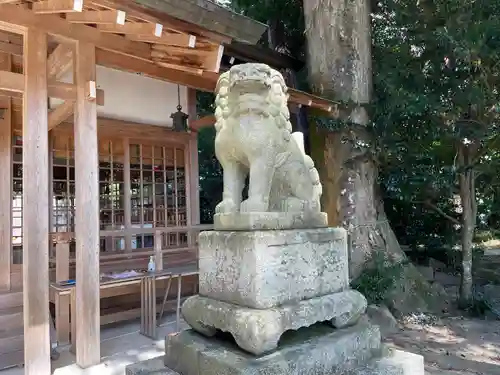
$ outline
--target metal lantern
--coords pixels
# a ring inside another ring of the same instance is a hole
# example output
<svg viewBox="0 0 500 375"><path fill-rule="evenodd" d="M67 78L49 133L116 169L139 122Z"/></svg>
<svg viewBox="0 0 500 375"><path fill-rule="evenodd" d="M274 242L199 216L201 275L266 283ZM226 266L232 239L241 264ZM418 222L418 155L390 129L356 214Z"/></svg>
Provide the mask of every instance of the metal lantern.
<svg viewBox="0 0 500 375"><path fill-rule="evenodd" d="M170 117L172 118L173 125L173 129L174 131L183 132L189 132L188 123L187 121L189 116L186 113L182 112L182 107L180 101L180 87L178 84L178 104L176 108L177 112L172 113Z"/></svg>

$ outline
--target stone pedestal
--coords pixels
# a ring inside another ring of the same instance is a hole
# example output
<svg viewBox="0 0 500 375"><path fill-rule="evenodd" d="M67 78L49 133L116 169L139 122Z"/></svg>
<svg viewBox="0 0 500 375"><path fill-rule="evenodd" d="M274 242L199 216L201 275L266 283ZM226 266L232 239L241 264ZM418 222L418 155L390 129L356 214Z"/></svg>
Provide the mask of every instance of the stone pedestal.
<svg viewBox="0 0 500 375"><path fill-rule="evenodd" d="M201 233L199 239L200 295L188 298L181 308L184 318L193 329L166 337L165 367L158 369L158 361L151 361L151 374L188 375L392 375L424 375L422 357L402 352L387 352L382 348L379 328L369 324L364 315L367 305L365 297L358 292L349 289L346 231L336 228L311 229L236 231L213 231ZM129 374L146 374L145 366L130 367Z"/></svg>
<svg viewBox="0 0 500 375"><path fill-rule="evenodd" d="M199 292L201 296L256 309L264 309L345 290L349 284L347 244L346 230L339 228L320 228L322 229L237 231L211 231L201 233L199 237Z"/></svg>
<svg viewBox="0 0 500 375"><path fill-rule="evenodd" d="M318 322L328 321L333 327L342 328L355 324L366 310L367 302L363 295L356 291L351 290L313 298L268 309L254 309L198 296L191 297L183 305L182 312L186 321L194 330L207 336L214 336L218 330L231 333L239 347L246 351L255 355L260 355L275 350L283 333L290 330L297 330L303 327L308 327Z"/></svg>

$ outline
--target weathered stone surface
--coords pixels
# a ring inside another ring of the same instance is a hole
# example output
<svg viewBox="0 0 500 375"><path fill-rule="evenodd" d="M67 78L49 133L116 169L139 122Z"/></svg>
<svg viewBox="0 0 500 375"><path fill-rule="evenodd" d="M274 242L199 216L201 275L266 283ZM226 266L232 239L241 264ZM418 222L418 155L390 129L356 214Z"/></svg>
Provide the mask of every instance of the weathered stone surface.
<svg viewBox="0 0 500 375"><path fill-rule="evenodd" d="M336 292L347 288L349 281L346 231L341 228L321 228L323 229L234 232L230 231L209 231L201 233L199 237L199 291L200 295L219 300L259 309L268 308L286 303Z"/></svg>
<svg viewBox="0 0 500 375"><path fill-rule="evenodd" d="M386 349L384 355L379 358L375 358L369 361L367 365L361 367L355 370L352 375L425 375L425 369L423 356L412 353L394 349Z"/></svg>
<svg viewBox="0 0 500 375"><path fill-rule="evenodd" d="M399 331L399 325L396 319L385 305L369 305L367 308L366 313L369 318L370 322L379 326L383 338L384 338L394 333Z"/></svg>
<svg viewBox="0 0 500 375"><path fill-rule="evenodd" d="M300 229L323 228L328 227L328 219L326 213L318 212L311 213L295 212L269 212L253 213L226 213L214 215L214 230L272 230L295 229Z"/></svg>
<svg viewBox="0 0 500 375"><path fill-rule="evenodd" d="M220 75L216 88L216 125L215 154L223 168L223 200L216 207L216 213L261 212L320 212L320 199L322 192L322 187L317 170L312 159L304 153L304 147L299 143L301 138L292 136L292 131L287 104L287 87L280 72L264 64L249 63L234 66L227 72ZM242 192L247 174L249 177L248 199L242 202Z"/></svg>
<svg viewBox="0 0 500 375"><path fill-rule="evenodd" d="M360 323L354 326L340 330L336 330L326 325L312 327L285 335L278 351L267 355L256 357L241 351L235 345L215 339L208 339L192 331L184 331L177 335L168 337L165 344L166 348L165 365L183 375L335 375L346 374L367 361L380 351L380 336L378 328L364 323Z"/></svg>
<svg viewBox="0 0 500 375"><path fill-rule="evenodd" d="M367 303L365 297L357 291L351 290L314 298L270 309L255 309L244 307L199 296L194 296L185 301L182 307L182 312L186 321L194 330L207 336L214 336L217 329L231 333L239 347L253 354L258 355L275 350L282 335L286 331L307 327L318 322L331 321L334 327L340 328L355 324L366 310Z"/></svg>
<svg viewBox="0 0 500 375"><path fill-rule="evenodd" d="M164 363L164 358L162 355L161 357L157 357L147 360L139 362L126 366L126 375L179 375L178 373L166 367Z"/></svg>

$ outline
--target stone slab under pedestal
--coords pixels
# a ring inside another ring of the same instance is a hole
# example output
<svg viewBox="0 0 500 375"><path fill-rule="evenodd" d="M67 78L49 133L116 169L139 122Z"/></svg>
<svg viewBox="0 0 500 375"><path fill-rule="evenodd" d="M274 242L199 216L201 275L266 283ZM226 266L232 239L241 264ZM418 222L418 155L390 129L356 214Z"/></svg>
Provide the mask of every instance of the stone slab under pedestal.
<svg viewBox="0 0 500 375"><path fill-rule="evenodd" d="M217 330L231 333L240 348L255 355L260 355L275 350L283 334L287 331L308 327L318 322L329 321L331 325L340 328L356 324L367 308L367 302L362 294L353 290L346 291L310 299L269 309L255 309L232 304L200 296L193 296L186 300L182 307L182 313L186 322L195 330L206 336L214 336Z"/></svg>
<svg viewBox="0 0 500 375"><path fill-rule="evenodd" d="M217 230L276 230L321 228L328 227L328 218L326 213L320 212L309 213L303 212L252 212L250 213L223 213L214 215L214 229Z"/></svg>
<svg viewBox="0 0 500 375"><path fill-rule="evenodd" d="M345 230L340 228L255 231L212 231L202 232L199 236L199 295L257 309L269 308L291 302L328 294L347 289L349 284L347 244L347 235Z"/></svg>
<svg viewBox="0 0 500 375"><path fill-rule="evenodd" d="M321 351L313 347L312 354L305 359L300 356L285 363L283 361L285 354L281 353L254 358L244 353L240 352L228 343L220 343L215 340L209 340L192 332L187 334L181 333L182 337L166 339L166 346L170 353L167 357L159 357L129 365L126 369L126 375L274 375L420 375L425 375L423 356L411 353L384 347L372 349L370 353L365 350L352 356L347 355L347 351L342 351L337 347L345 342L337 340L327 341L322 345L328 345L331 350L324 356L320 355ZM308 350L307 345L317 345L319 341L310 341L303 347L297 350L300 354ZM177 360L173 361L174 354L188 361L189 365L183 365ZM336 357L336 365L332 367L321 366L322 360L326 364L328 358L330 362L335 362ZM359 345L350 345L347 350L356 350L363 345L360 341ZM356 366L352 364L362 362L365 356L371 356L366 362ZM350 338L361 337L352 334L356 327L351 327ZM165 365L166 361L179 370L175 371ZM372 331L373 336L370 340L374 339L376 332ZM293 350L289 349L289 353L293 354ZM226 372L216 372L222 369Z"/></svg>
<svg viewBox="0 0 500 375"><path fill-rule="evenodd" d="M331 375L346 374L350 371L366 363L380 352L381 344L379 328L363 322L352 327L336 330L326 325L321 325L289 333L283 339L277 352L257 357L239 350L235 345L218 339L208 339L190 330L166 338L166 349L165 364L168 368L177 372L182 375L296 375Z"/></svg>

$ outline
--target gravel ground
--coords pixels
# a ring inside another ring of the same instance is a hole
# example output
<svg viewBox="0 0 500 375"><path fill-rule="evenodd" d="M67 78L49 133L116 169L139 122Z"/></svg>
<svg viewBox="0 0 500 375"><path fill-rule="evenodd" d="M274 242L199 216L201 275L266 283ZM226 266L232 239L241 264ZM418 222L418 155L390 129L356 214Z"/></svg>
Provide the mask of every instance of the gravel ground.
<svg viewBox="0 0 500 375"><path fill-rule="evenodd" d="M461 316L438 319L420 314L411 317L402 322L403 329L399 332L392 335L386 340L389 344L404 350L423 355L425 360L427 375L500 375L500 321L495 321L460 317Z"/></svg>

